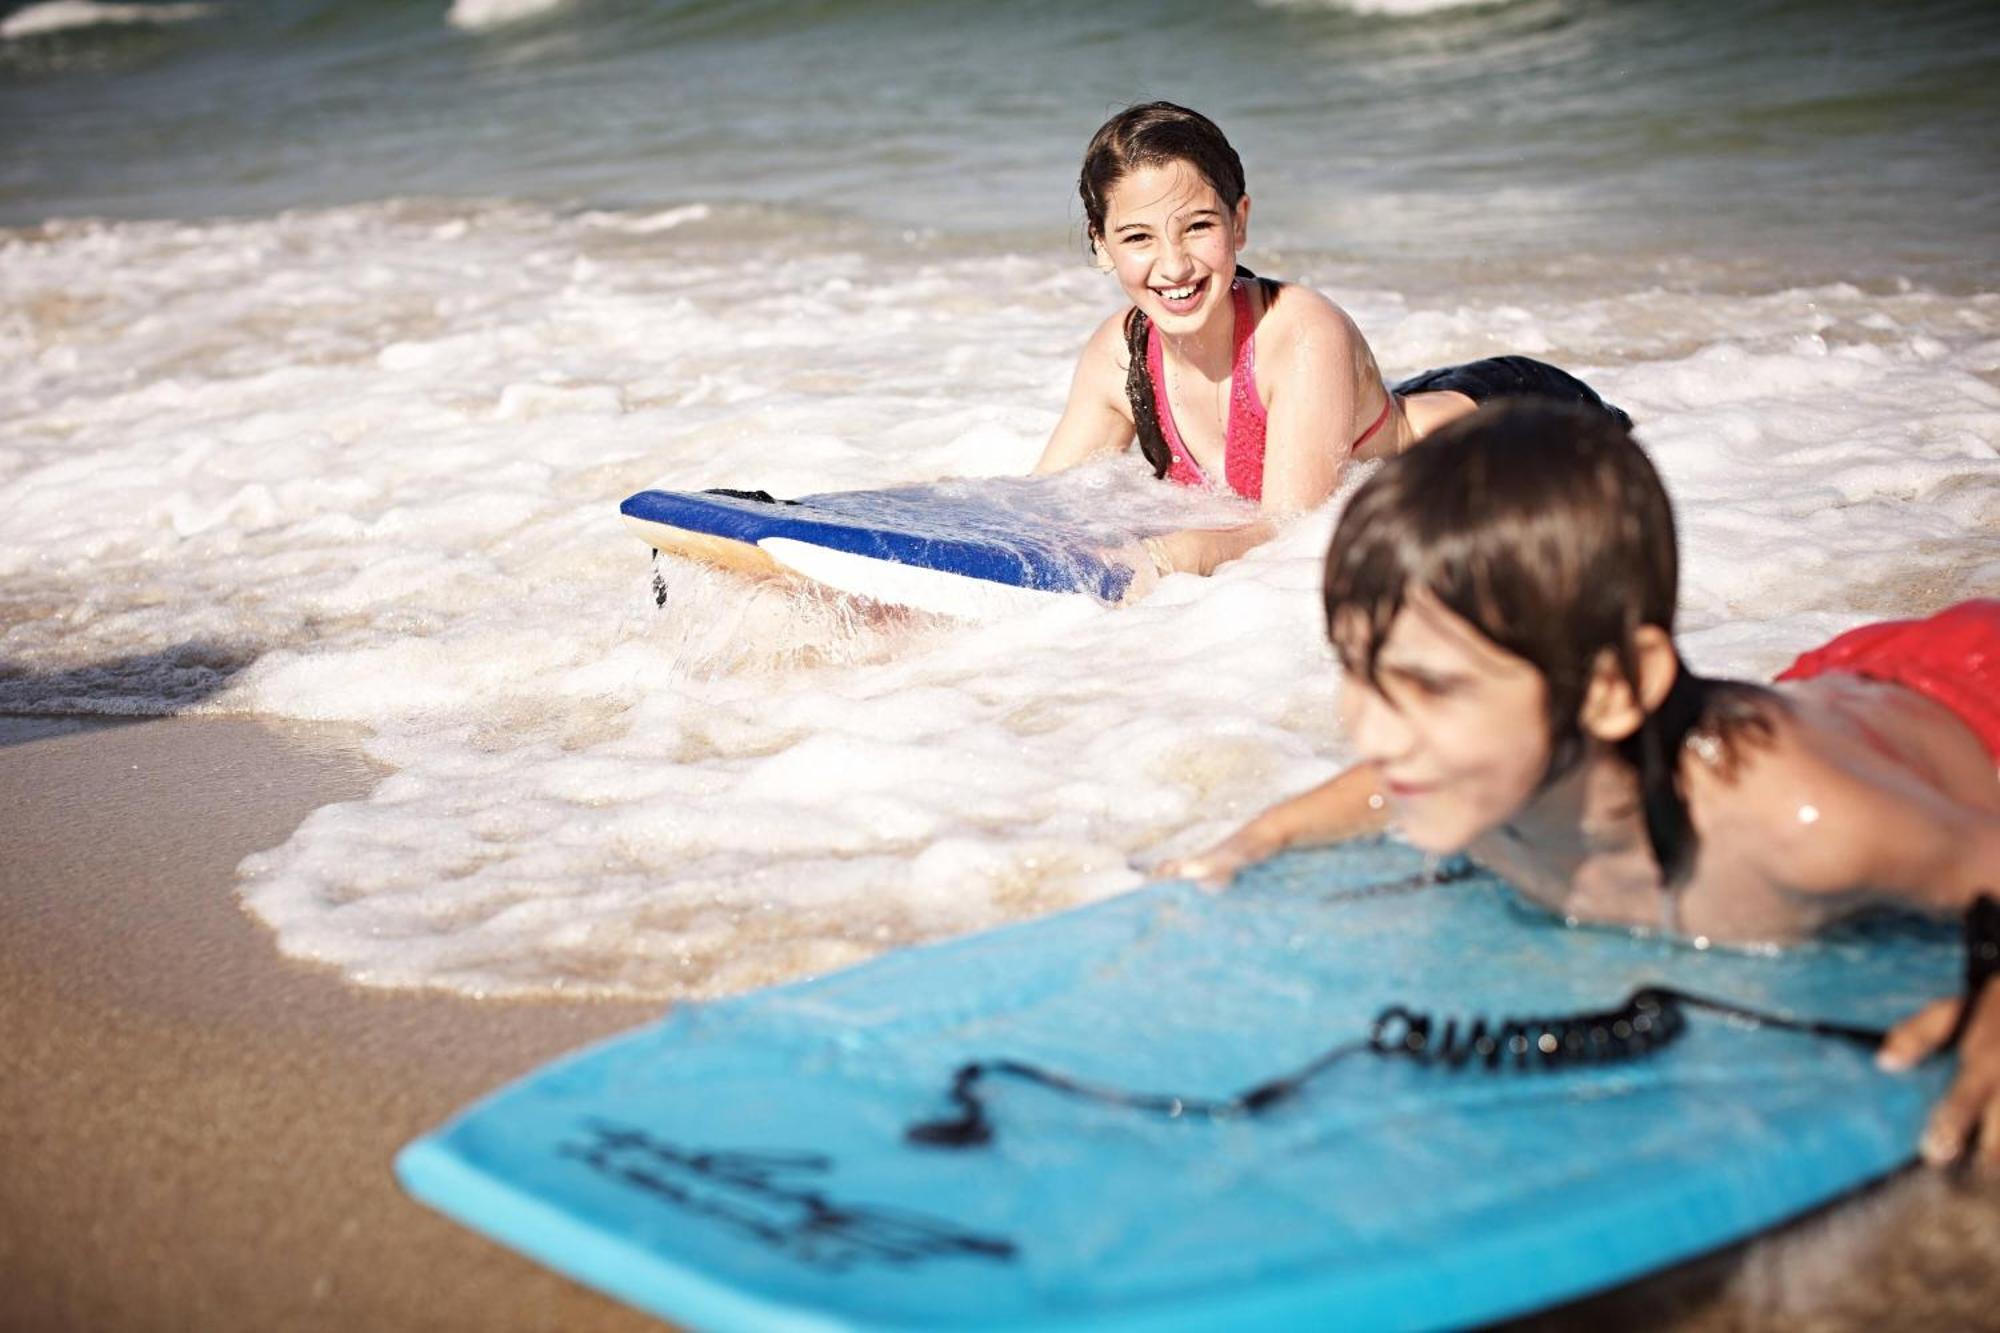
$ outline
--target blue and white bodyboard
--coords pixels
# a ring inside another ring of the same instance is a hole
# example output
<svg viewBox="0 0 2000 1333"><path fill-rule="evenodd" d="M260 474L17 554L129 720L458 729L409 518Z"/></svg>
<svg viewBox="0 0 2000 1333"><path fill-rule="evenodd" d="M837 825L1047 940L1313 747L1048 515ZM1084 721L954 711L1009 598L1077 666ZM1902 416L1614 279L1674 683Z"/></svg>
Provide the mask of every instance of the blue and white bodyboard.
<svg viewBox="0 0 2000 1333"><path fill-rule="evenodd" d="M1075 526L1063 524L1019 502L1036 495L1033 479L1014 479L831 493L781 501L759 493L643 490L625 500L620 509L629 526L658 550L745 570L787 569L849 592L933 610L957 612L1003 602L1012 605L1041 600L1033 594L1085 594L1106 602L1118 600L1131 580L1131 570L1103 558L1104 541Z"/></svg>
<svg viewBox="0 0 2000 1333"><path fill-rule="evenodd" d="M1887 1076L1863 1047L1693 1012L1679 1041L1639 1059L1551 1071L1454 1070L1363 1054L1340 1063L1264 1114L1217 1121L1151 1116L997 1078L981 1086L996 1134L990 1144L955 1151L906 1142L907 1127L951 1113L946 1093L960 1063L1008 1056L1116 1088L1228 1097L1357 1036L1390 1003L1448 1016L1549 1014L1613 1008L1638 984L1659 983L1801 1017L1882 1027L1955 987L1961 964L1955 931L1885 922L1772 957L1561 926L1482 873L1428 884L1407 849L1371 844L1278 859L1219 898L1170 882L1050 918L889 955L831 976L673 1012L660 1022L562 1060L493 1095L403 1151L397 1171L412 1194L474 1228L635 1305L696 1329L1056 1330L1401 1329L1467 1326L1535 1310L1638 1276L1772 1226L1905 1164L1948 1067Z"/></svg>

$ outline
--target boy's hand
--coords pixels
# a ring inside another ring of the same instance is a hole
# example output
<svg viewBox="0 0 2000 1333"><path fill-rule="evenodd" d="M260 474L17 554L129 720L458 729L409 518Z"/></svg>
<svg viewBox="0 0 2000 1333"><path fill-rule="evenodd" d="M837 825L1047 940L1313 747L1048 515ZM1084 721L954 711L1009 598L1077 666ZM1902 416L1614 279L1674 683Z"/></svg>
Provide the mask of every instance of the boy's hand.
<svg viewBox="0 0 2000 1333"><path fill-rule="evenodd" d="M1982 1167L2000 1166L2000 986L1988 986L1980 996L1960 1043L1960 1072L1932 1113L1920 1144L1921 1156L1930 1165L1945 1165L1963 1159L1977 1137L1976 1159ZM1898 1072L1911 1068L1942 1048L1958 1022L1962 1001L1954 998L1936 1001L1892 1029L1876 1056L1879 1067Z"/></svg>
<svg viewBox="0 0 2000 1333"><path fill-rule="evenodd" d="M1227 838L1196 854L1164 863L1160 868L1162 876L1189 879L1208 892L1220 892L1227 889L1237 874L1245 867L1272 856L1281 849L1280 839L1269 831L1263 820L1253 820Z"/></svg>
<svg viewBox="0 0 2000 1333"><path fill-rule="evenodd" d="M1242 869L1290 847L1318 845L1381 831L1386 821L1377 772L1372 764L1360 764L1315 787L1265 810L1229 837L1202 852L1164 864L1160 869L1164 875L1190 879L1211 892L1225 889Z"/></svg>

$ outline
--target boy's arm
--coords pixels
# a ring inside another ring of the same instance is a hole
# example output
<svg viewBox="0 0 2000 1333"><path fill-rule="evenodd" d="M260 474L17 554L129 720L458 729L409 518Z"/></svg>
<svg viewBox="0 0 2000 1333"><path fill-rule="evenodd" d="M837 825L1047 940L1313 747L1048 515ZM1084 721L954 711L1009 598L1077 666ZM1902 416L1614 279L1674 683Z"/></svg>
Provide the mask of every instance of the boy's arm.
<svg viewBox="0 0 2000 1333"><path fill-rule="evenodd" d="M1832 741L1823 729L1780 715L1769 737L1741 745L1733 765L1685 762L1680 771L1697 834L1705 845L1728 847L1774 888L1800 895L1893 900L1933 915L1954 916L1965 910L1979 891L2000 887L2000 815L1965 803L1881 759Z"/></svg>
<svg viewBox="0 0 2000 1333"><path fill-rule="evenodd" d="M1888 897L1935 915L1956 915L1979 891L2000 886L2000 818L1920 787L1870 780L1782 735L1772 746L1750 751L1726 794L1735 800L1723 835L1742 841L1753 865L1770 881L1796 893L1834 895L1861 893ZM1688 768L1690 792L1719 780L1694 765Z"/></svg>
<svg viewBox="0 0 2000 1333"><path fill-rule="evenodd" d="M1933 1003L1891 1031L1878 1053L1878 1065L1892 1071L1905 1070L1959 1040L1960 1067L1952 1084L1930 1116L1919 1148L1926 1162L1941 1166L1964 1158L1976 1137L1978 1162L1984 1167L2000 1166L2000 985L1993 984L2000 976L2000 898L1982 892L1967 910L1965 921L1965 988L1962 996Z"/></svg>
<svg viewBox="0 0 2000 1333"><path fill-rule="evenodd" d="M1225 889L1240 869L1291 847L1336 842L1382 830L1387 824L1386 805L1380 789L1379 772L1374 764L1360 764L1330 780L1265 810L1229 837L1206 850L1163 866L1163 874L1195 880L1211 890Z"/></svg>
<svg viewBox="0 0 2000 1333"><path fill-rule="evenodd" d="M1921 1155L1930 1165L1946 1165L1964 1158L1977 1139L1976 1156L1981 1167L2000 1167L2000 985L1989 985L1981 996L1960 1042L1960 1068L1949 1090L1932 1111L1920 1144ZM1934 1002L1892 1030L1877 1055L1878 1065L1893 1072L1906 1071L1938 1051L1956 1026L1963 1000L1954 998Z"/></svg>
<svg viewBox="0 0 2000 1333"><path fill-rule="evenodd" d="M1938 915L1966 910L1980 893L2000 890L2000 818L1920 789L1875 784L1808 754L1787 756L1782 740L1773 755L1758 758L1751 772L1776 762L1781 782L1751 782L1738 787L1759 825L1757 845L1771 879L1797 891L1837 894L1860 890L1885 894ZM2000 985L1987 985L1977 997L1961 1038L1959 1071L1930 1117L1919 1148L1925 1160L1935 1166L1958 1161L1975 1149L1981 1166L2000 1166ZM1941 1051L1960 1022L1963 997L1936 1001L1894 1027L1876 1056L1881 1067L1900 1072Z"/></svg>

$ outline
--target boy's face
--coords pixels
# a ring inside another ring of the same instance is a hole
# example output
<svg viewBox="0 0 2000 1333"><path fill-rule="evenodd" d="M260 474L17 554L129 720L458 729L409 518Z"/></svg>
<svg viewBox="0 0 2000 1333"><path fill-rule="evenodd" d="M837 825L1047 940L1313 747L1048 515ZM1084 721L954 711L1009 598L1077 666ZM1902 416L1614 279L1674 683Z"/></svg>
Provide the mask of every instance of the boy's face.
<svg viewBox="0 0 2000 1333"><path fill-rule="evenodd" d="M1415 588L1392 623L1375 661L1379 690L1363 677L1350 673L1342 691L1342 721L1361 758L1379 765L1394 824L1413 845L1434 853L1455 852L1517 815L1537 793L1550 757L1544 680L1532 665L1498 646L1428 593Z"/></svg>

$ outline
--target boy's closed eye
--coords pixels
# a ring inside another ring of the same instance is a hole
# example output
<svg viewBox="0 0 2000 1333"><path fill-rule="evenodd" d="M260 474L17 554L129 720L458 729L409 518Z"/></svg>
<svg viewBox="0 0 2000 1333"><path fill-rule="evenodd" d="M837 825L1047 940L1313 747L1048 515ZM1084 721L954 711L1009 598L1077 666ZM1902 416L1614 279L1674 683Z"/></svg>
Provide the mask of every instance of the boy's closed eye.
<svg viewBox="0 0 2000 1333"><path fill-rule="evenodd" d="M1384 665L1377 671L1380 678L1395 692L1410 692L1425 698L1442 699L1462 692L1470 683L1468 678L1460 674L1434 671L1406 665Z"/></svg>

